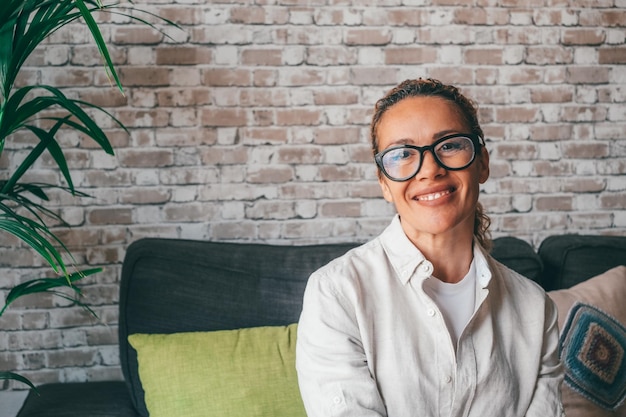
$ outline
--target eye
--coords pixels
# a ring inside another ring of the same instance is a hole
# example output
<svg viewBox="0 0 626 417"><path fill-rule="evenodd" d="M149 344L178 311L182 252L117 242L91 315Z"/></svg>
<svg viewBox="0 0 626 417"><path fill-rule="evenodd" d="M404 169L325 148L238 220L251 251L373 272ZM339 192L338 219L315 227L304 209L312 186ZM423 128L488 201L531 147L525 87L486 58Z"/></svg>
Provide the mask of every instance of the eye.
<svg viewBox="0 0 626 417"><path fill-rule="evenodd" d="M446 154L458 152L466 150L470 148L471 141L467 138L461 137L452 138L445 141L439 144L436 151L438 153L444 153Z"/></svg>
<svg viewBox="0 0 626 417"><path fill-rule="evenodd" d="M385 154L385 162L391 164L399 164L407 161L408 160L412 159L416 152L411 149L407 148L399 148L391 150Z"/></svg>

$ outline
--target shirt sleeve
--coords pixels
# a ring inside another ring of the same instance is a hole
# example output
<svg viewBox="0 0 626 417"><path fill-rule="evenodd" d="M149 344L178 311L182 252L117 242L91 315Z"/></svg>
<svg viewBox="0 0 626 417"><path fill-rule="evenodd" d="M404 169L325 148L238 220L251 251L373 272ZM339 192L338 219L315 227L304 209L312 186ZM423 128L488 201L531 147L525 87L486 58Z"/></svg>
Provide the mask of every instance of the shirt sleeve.
<svg viewBox="0 0 626 417"><path fill-rule="evenodd" d="M557 310L553 301L546 294L545 321L544 336L542 350L542 360L536 385L530 405L525 417L538 417L553 416L560 417L564 416L561 400L561 384L563 380L563 370L559 355L559 336L557 318Z"/></svg>
<svg viewBox="0 0 626 417"><path fill-rule="evenodd" d="M330 416L351 417L379 417L386 416L385 407L375 381L371 375L361 339L354 306L349 303L344 295L340 294L332 287L332 283L315 274L309 280L304 296L303 309L299 322L296 349L296 365L300 390L308 417L326 417Z"/></svg>

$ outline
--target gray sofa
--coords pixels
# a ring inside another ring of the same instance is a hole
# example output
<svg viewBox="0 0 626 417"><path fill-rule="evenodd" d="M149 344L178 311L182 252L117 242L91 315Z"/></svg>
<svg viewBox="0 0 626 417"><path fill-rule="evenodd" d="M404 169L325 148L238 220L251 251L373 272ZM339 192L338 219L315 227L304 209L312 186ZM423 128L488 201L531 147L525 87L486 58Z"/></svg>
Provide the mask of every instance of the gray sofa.
<svg viewBox="0 0 626 417"><path fill-rule="evenodd" d="M132 333L169 333L223 330L264 326L287 325L298 321L303 291L308 277L312 271L355 246L357 244L337 244L302 246L285 246L148 238L134 242L128 247L122 270L119 312L119 349L124 381L46 384L39 387L39 395L30 392L17 417L127 417L148 416L138 369L137 354L126 338ZM617 266L626 264L626 237L608 237L563 235L547 238L536 252L524 241L512 237L496 238L492 255L502 263L536 281L548 291L571 287Z"/></svg>

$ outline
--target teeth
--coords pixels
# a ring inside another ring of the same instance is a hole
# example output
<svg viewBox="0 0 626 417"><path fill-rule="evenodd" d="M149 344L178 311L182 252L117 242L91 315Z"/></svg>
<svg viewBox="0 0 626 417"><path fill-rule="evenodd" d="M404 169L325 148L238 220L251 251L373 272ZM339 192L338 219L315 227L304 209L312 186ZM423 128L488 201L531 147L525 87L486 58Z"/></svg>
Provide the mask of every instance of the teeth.
<svg viewBox="0 0 626 417"><path fill-rule="evenodd" d="M442 197L446 195L450 194L450 191L442 191L444 192L439 192L426 195L418 197L417 200L426 201L432 201Z"/></svg>

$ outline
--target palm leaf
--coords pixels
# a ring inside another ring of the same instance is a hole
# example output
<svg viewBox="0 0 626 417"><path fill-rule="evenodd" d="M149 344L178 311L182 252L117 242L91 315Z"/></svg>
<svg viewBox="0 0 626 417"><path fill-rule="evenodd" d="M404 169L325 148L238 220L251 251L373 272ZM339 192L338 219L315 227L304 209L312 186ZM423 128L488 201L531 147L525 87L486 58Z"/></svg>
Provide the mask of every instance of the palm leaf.
<svg viewBox="0 0 626 417"><path fill-rule="evenodd" d="M123 92L123 88L111 59L109 52L100 30L92 15L91 10L88 8L83 0L76 0L76 6L79 10L92 35L100 53L106 64L105 69L108 76L113 78L119 90Z"/></svg>
<svg viewBox="0 0 626 417"><path fill-rule="evenodd" d="M67 275L65 263L60 253L50 240L58 242L58 238L51 233L46 227L39 224L26 218L12 218L5 215L0 218L0 229L18 238L36 251L50 266L55 272Z"/></svg>
<svg viewBox="0 0 626 417"><path fill-rule="evenodd" d="M27 385L31 388L37 391L37 389L33 383L31 381L24 377L18 374L11 372L0 372L0 380L15 380L23 383Z"/></svg>
<svg viewBox="0 0 626 417"><path fill-rule="evenodd" d="M0 311L0 317L4 312L8 306L19 298L29 295L43 293L48 293L67 300L85 309L96 318L96 313L86 304L79 300L78 296L81 296L81 290L73 284L88 276L101 272L102 268L92 268L75 272L64 277L48 278L41 278L29 280L12 288L5 298L5 304ZM66 288L71 290L75 295L75 297L71 297L65 293L57 290L61 288Z"/></svg>

